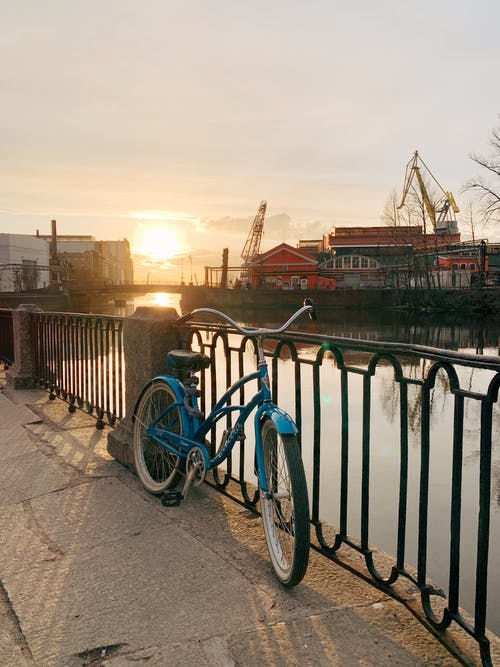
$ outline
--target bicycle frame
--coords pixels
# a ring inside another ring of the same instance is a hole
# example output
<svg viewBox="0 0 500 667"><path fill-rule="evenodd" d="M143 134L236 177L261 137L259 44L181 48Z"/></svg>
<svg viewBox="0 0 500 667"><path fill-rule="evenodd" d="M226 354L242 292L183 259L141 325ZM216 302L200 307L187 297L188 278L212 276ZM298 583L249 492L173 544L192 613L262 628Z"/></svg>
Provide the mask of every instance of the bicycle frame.
<svg viewBox="0 0 500 667"><path fill-rule="evenodd" d="M174 391L178 399L147 428L148 435L161 445L174 454L185 458L192 447L197 445L202 451L205 459L207 471L217 467L226 460L234 446L243 433L243 427L251 413L257 408L254 420L257 469L260 487L264 493L268 491L263 469L263 457L261 435L259 426L262 419L268 417L273 420L279 433L293 434L298 432L297 427L290 416L271 401L267 363L262 354L258 362L258 370L240 378L230 386L217 402L207 417L200 423L194 418L190 418L189 433L180 435L173 432L155 428L155 424L167 414L177 408L184 411L184 391L178 379L167 375L158 377L169 384ZM205 444L205 437L219 420L231 412L239 412L238 417L227 438L221 451L212 459ZM245 405L228 405L230 398L244 385L254 381L259 382L260 388ZM197 399L194 395L191 399L193 409L198 409Z"/></svg>

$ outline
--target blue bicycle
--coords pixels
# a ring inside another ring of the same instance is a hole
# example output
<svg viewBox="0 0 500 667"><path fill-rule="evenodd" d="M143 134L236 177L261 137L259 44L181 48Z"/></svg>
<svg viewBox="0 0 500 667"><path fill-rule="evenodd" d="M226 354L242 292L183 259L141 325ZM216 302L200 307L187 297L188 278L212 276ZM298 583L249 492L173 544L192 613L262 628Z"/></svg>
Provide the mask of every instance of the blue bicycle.
<svg viewBox="0 0 500 667"><path fill-rule="evenodd" d="M315 320L312 300L306 299L303 306L281 328L244 328L222 312L209 308L199 308L179 318L176 323L183 323L201 313L208 313L224 320L242 334L256 339L257 370L237 380L215 404L206 419L198 407L199 379L195 374L210 365L210 358L201 353L175 349L168 354L167 363L179 376L163 375L153 379L143 388L134 412L134 462L137 473L144 487L152 494L161 495L164 506L178 506L191 485L201 485L207 473L225 461L235 444L244 438L244 425L254 411L255 447L255 464L264 532L272 563L278 578L286 586L297 585L304 576L308 565L310 537L309 506L306 480L297 438L298 429L291 417L272 402L269 378L263 343L265 335L282 333L296 320L305 313ZM215 445L206 440L216 423L229 413L238 413L234 426L224 431L219 447L212 458L210 451L215 451ZM257 381L257 391L245 405L230 405L230 399L242 386L253 381ZM182 489L175 488L184 476Z"/></svg>

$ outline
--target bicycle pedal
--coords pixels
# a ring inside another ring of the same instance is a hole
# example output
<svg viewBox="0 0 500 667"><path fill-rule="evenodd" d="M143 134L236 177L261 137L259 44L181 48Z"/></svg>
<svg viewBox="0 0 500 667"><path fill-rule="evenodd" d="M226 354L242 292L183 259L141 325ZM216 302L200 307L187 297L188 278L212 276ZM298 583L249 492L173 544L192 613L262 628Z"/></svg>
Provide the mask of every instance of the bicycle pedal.
<svg viewBox="0 0 500 667"><path fill-rule="evenodd" d="M183 498L182 492L178 490L171 490L165 492L162 496L161 501L163 506L168 507L172 507L179 506Z"/></svg>

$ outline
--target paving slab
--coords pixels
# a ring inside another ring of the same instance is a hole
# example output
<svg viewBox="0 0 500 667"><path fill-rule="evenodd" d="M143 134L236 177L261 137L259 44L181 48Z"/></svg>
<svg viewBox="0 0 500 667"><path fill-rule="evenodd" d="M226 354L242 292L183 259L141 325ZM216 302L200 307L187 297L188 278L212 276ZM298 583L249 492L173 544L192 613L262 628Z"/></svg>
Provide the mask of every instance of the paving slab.
<svg viewBox="0 0 500 667"><path fill-rule="evenodd" d="M2 462L14 457L23 456L26 457L38 450L34 441L36 440L31 436L28 425L22 429L16 428L7 434L4 430L0 428L0 455ZM2 417L0 408L0 421Z"/></svg>
<svg viewBox="0 0 500 667"><path fill-rule="evenodd" d="M9 456L0 468L0 505L13 504L63 488L69 481L70 475L55 462L38 451L32 451L29 455L21 454L17 456Z"/></svg>
<svg viewBox="0 0 500 667"><path fill-rule="evenodd" d="M2 405L0 408L0 437L3 439L9 439L16 436L18 427L27 424L40 421L40 417L25 406L11 404L10 406Z"/></svg>

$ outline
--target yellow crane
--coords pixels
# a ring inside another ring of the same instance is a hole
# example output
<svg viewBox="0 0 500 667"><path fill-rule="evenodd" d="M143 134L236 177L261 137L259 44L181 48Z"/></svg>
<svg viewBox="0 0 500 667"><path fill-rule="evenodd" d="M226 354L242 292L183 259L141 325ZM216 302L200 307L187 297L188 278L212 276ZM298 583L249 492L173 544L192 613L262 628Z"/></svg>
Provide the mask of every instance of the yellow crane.
<svg viewBox="0 0 500 667"><path fill-rule="evenodd" d="M455 215L460 210L451 192L445 191L421 158L417 150L416 150L406 167L404 184L402 198L398 208L402 208L404 205L415 178L427 213L431 221L434 232L438 234L455 234L458 230ZM437 201L433 202L430 197L422 174L422 168L429 175L436 185L439 191L440 195Z"/></svg>

